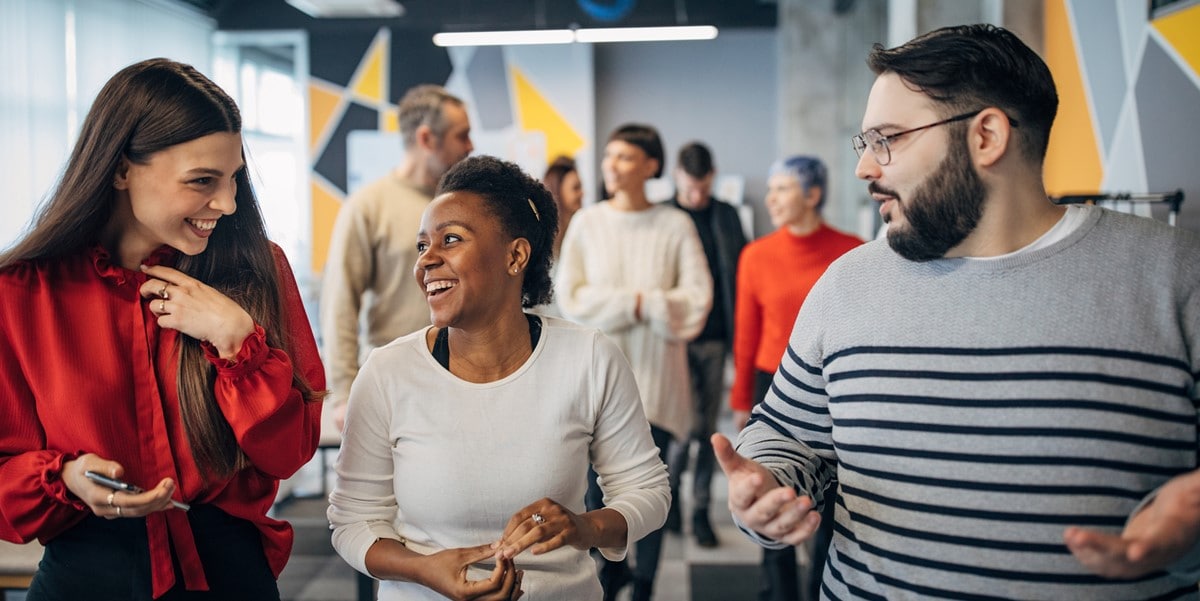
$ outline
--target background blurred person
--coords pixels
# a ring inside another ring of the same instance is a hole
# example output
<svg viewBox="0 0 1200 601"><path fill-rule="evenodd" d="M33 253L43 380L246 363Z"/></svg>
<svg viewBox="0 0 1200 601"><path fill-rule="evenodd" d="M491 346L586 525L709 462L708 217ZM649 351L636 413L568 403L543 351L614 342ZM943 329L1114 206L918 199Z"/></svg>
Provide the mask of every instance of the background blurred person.
<svg viewBox="0 0 1200 601"><path fill-rule="evenodd" d="M554 198L559 213L558 222L558 233L555 239L553 250L553 254L556 259L560 252L563 237L573 216L582 206L584 193L582 183L574 159L564 156L560 156L551 163L544 174L542 181Z"/></svg>
<svg viewBox="0 0 1200 601"><path fill-rule="evenodd" d="M574 214L581 208L583 199L583 189L575 161L569 157L561 156L552 162L545 172L542 182L554 198L558 212L558 229L553 248L554 262L551 269L553 274L557 273L559 255L563 237ZM548 303L534 308L535 313L556 317L562 317L562 312L554 300Z"/></svg>
<svg viewBox="0 0 1200 601"><path fill-rule="evenodd" d="M412 242L425 209L441 176L453 165L469 155L473 148L468 115L463 101L437 85L425 84L409 89L400 102L398 120L404 146L403 162L391 172L354 193L342 206L335 221L322 280L320 304L320 326L331 391L325 429L342 430L348 392L362 362L370 350L430 324L428 312L421 291L413 287L406 273L417 257Z"/></svg>
<svg viewBox="0 0 1200 601"><path fill-rule="evenodd" d="M0 538L13 542L42 541L45 552L26 599L162 600L279 600L276 581L293 544L290 525L268 517L280 480L291 475L314 455L319 434L323 370L292 273L280 249L269 242L245 166L239 112L231 98L191 66L155 58L124 68L108 81L95 99L58 185L27 235L0 257L0 412ZM84 476L89 471L149 490L115 491Z"/></svg>
<svg viewBox="0 0 1200 601"><path fill-rule="evenodd" d="M750 243L742 253L738 275L734 353L735 377L730 400L734 415L734 425L739 431L746 425L751 407L765 397L776 369L785 351L795 317L809 292L831 263L863 241L829 227L821 217L827 186L827 169L819 158L808 156L791 156L777 161L769 170L765 204L776 231ZM763 587L759 597L763 601L795 601L800 599L795 548L790 546L781 549L763 549ZM814 601L819 598L820 575L827 552L832 525L831 518L822 522L822 528L811 544L805 599ZM832 515L833 503L826 503L827 514Z"/></svg>
<svg viewBox="0 0 1200 601"><path fill-rule="evenodd" d="M433 325L373 351L352 388L346 429L329 510L335 549L355 568L381 580L379 599L489 599L594 600L602 597L591 547L613 560L624 557L628 545L661 526L670 499L666 471L654 445L630 367L618 348L598 330L524 312L551 298L551 251L558 223L556 204L547 190L513 164L490 157L473 157L455 166L443 178L436 197L426 210L416 237L415 285L425 292ZM608 507L586 512L584 502L589 461L602 478Z"/></svg>
<svg viewBox="0 0 1200 601"><path fill-rule="evenodd" d="M664 151L657 130L647 125L627 124L613 131L606 144L601 169L610 200L583 208L574 217L563 241L555 290L559 306L567 318L601 329L612 338L630 361L655 442L664 461L672 439L685 440L690 432L691 410L686 344L701 331L712 302L712 281L696 229L685 213L668 205L651 205L643 190L648 179L662 175ZM637 544L633 574L623 562L603 562L601 576L607 600L615 597L617 591L633 577L635 601L650 599L661 550L662 531L656 531ZM599 489L593 485L589 491L589 505L600 506Z"/></svg>
<svg viewBox="0 0 1200 601"><path fill-rule="evenodd" d="M719 544L709 517L711 480L715 464L710 438L715 431L724 392L726 359L732 344L734 328L734 305L738 258L747 240L736 208L711 196L715 170L711 151L703 143L691 142L680 148L674 173L676 194L672 204L686 212L693 220L706 257L713 283L713 299L712 308L699 335L687 345L688 364L692 387L693 407L692 429L689 438L672 445L669 467L672 490L672 504L665 528L678 533L681 529L681 499L679 485L682 474L688 468L691 443L696 444L696 458L692 484L692 533L700 547L713 547Z"/></svg>

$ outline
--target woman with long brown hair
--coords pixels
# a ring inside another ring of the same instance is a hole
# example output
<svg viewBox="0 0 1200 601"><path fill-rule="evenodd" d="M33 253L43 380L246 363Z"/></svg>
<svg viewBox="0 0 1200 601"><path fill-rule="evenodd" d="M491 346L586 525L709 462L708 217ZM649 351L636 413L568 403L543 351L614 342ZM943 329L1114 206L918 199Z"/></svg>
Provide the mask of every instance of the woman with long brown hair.
<svg viewBox="0 0 1200 601"><path fill-rule="evenodd" d="M0 538L14 542L42 541L47 548L27 599L278 599L276 580L293 543L290 526L267 516L280 480L289 476L313 456L318 441L323 371L297 288L283 252L268 240L243 159L240 114L231 98L192 67L162 58L130 65L108 81L93 104L60 181L25 237L0 256L0 439ZM115 488L95 482L93 475L128 482L133 488Z"/></svg>

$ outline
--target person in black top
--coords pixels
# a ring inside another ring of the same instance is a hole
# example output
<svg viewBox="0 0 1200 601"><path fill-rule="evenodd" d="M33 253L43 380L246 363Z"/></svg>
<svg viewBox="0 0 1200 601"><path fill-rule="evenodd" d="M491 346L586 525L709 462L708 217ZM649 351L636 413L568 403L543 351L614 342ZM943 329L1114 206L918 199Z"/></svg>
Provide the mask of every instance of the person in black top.
<svg viewBox="0 0 1200 601"><path fill-rule="evenodd" d="M693 427L689 440L674 443L668 460L673 502L667 520L667 528L678 533L681 528L681 509L678 499L680 476L688 467L692 442L697 446L693 478L692 532L701 547L715 547L718 542L709 520L710 486L715 460L709 439L716 430L716 422L724 388L725 362L732 346L736 271L740 252L747 242L738 212L731 204L715 199L711 193L715 172L712 154L705 144L693 141L680 148L675 169L676 197L671 203L688 213L694 221L711 271L714 288L712 309L703 330L688 346L688 361L692 384L694 410Z"/></svg>

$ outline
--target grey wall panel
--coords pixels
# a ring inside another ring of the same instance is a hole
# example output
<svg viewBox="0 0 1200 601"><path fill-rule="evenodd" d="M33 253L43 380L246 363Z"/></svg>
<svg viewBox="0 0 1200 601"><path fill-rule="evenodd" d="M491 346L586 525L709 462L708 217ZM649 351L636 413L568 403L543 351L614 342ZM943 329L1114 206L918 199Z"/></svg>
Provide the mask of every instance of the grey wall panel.
<svg viewBox="0 0 1200 601"><path fill-rule="evenodd" d="M1200 139L1200 91L1180 66L1166 52L1152 36L1144 52L1135 91L1137 101L1147 181L1149 192L1166 192L1179 188L1184 189L1186 197L1179 225L1200 232L1200 172L1195 152L1191 151Z"/></svg>
<svg viewBox="0 0 1200 601"><path fill-rule="evenodd" d="M1107 156L1116 130L1121 108L1127 89L1127 78L1121 40L1121 35L1116 5L1111 2L1102 2L1073 0L1071 5L1076 25L1076 37L1089 96L1093 108L1103 156Z"/></svg>

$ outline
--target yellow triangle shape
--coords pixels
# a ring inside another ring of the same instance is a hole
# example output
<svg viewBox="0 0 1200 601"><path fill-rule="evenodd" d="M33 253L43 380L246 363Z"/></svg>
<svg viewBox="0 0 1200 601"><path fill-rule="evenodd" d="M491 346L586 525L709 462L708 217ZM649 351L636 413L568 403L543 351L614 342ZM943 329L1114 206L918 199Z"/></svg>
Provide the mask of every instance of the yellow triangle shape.
<svg viewBox="0 0 1200 601"><path fill-rule="evenodd" d="M1059 97L1059 111L1051 131L1043 172L1045 187L1052 194L1066 194L1099 190L1103 177L1098 141L1093 130L1084 80L1077 54L1065 0L1048 0L1044 6L1044 22L1045 60L1056 84Z"/></svg>
<svg viewBox="0 0 1200 601"><path fill-rule="evenodd" d="M384 103L384 76L383 72L384 58L387 49L386 36L382 30L375 38L372 44L359 67L356 75L357 79L352 88L353 92L361 98L378 103Z"/></svg>
<svg viewBox="0 0 1200 601"><path fill-rule="evenodd" d="M343 202L342 195L319 181L314 180L311 187L312 209L312 251L311 264L314 273L321 273L327 258L334 222Z"/></svg>
<svg viewBox="0 0 1200 601"><path fill-rule="evenodd" d="M399 127L398 107L390 106L381 111L381 121L380 130L391 133L399 133Z"/></svg>
<svg viewBox="0 0 1200 601"><path fill-rule="evenodd" d="M1200 35L1196 35L1200 28L1200 4L1173 13L1153 21L1153 25L1190 67L1194 74L1200 74Z"/></svg>
<svg viewBox="0 0 1200 601"><path fill-rule="evenodd" d="M542 131L546 138L546 158L547 164L559 155L574 156L584 144L584 140L575 130L516 67L511 68L516 91L518 117L523 131Z"/></svg>
<svg viewBox="0 0 1200 601"><path fill-rule="evenodd" d="M336 121L341 100L341 96L338 92L310 83L309 88L310 118L310 151L316 157L318 142L323 139L323 135L328 127Z"/></svg>

